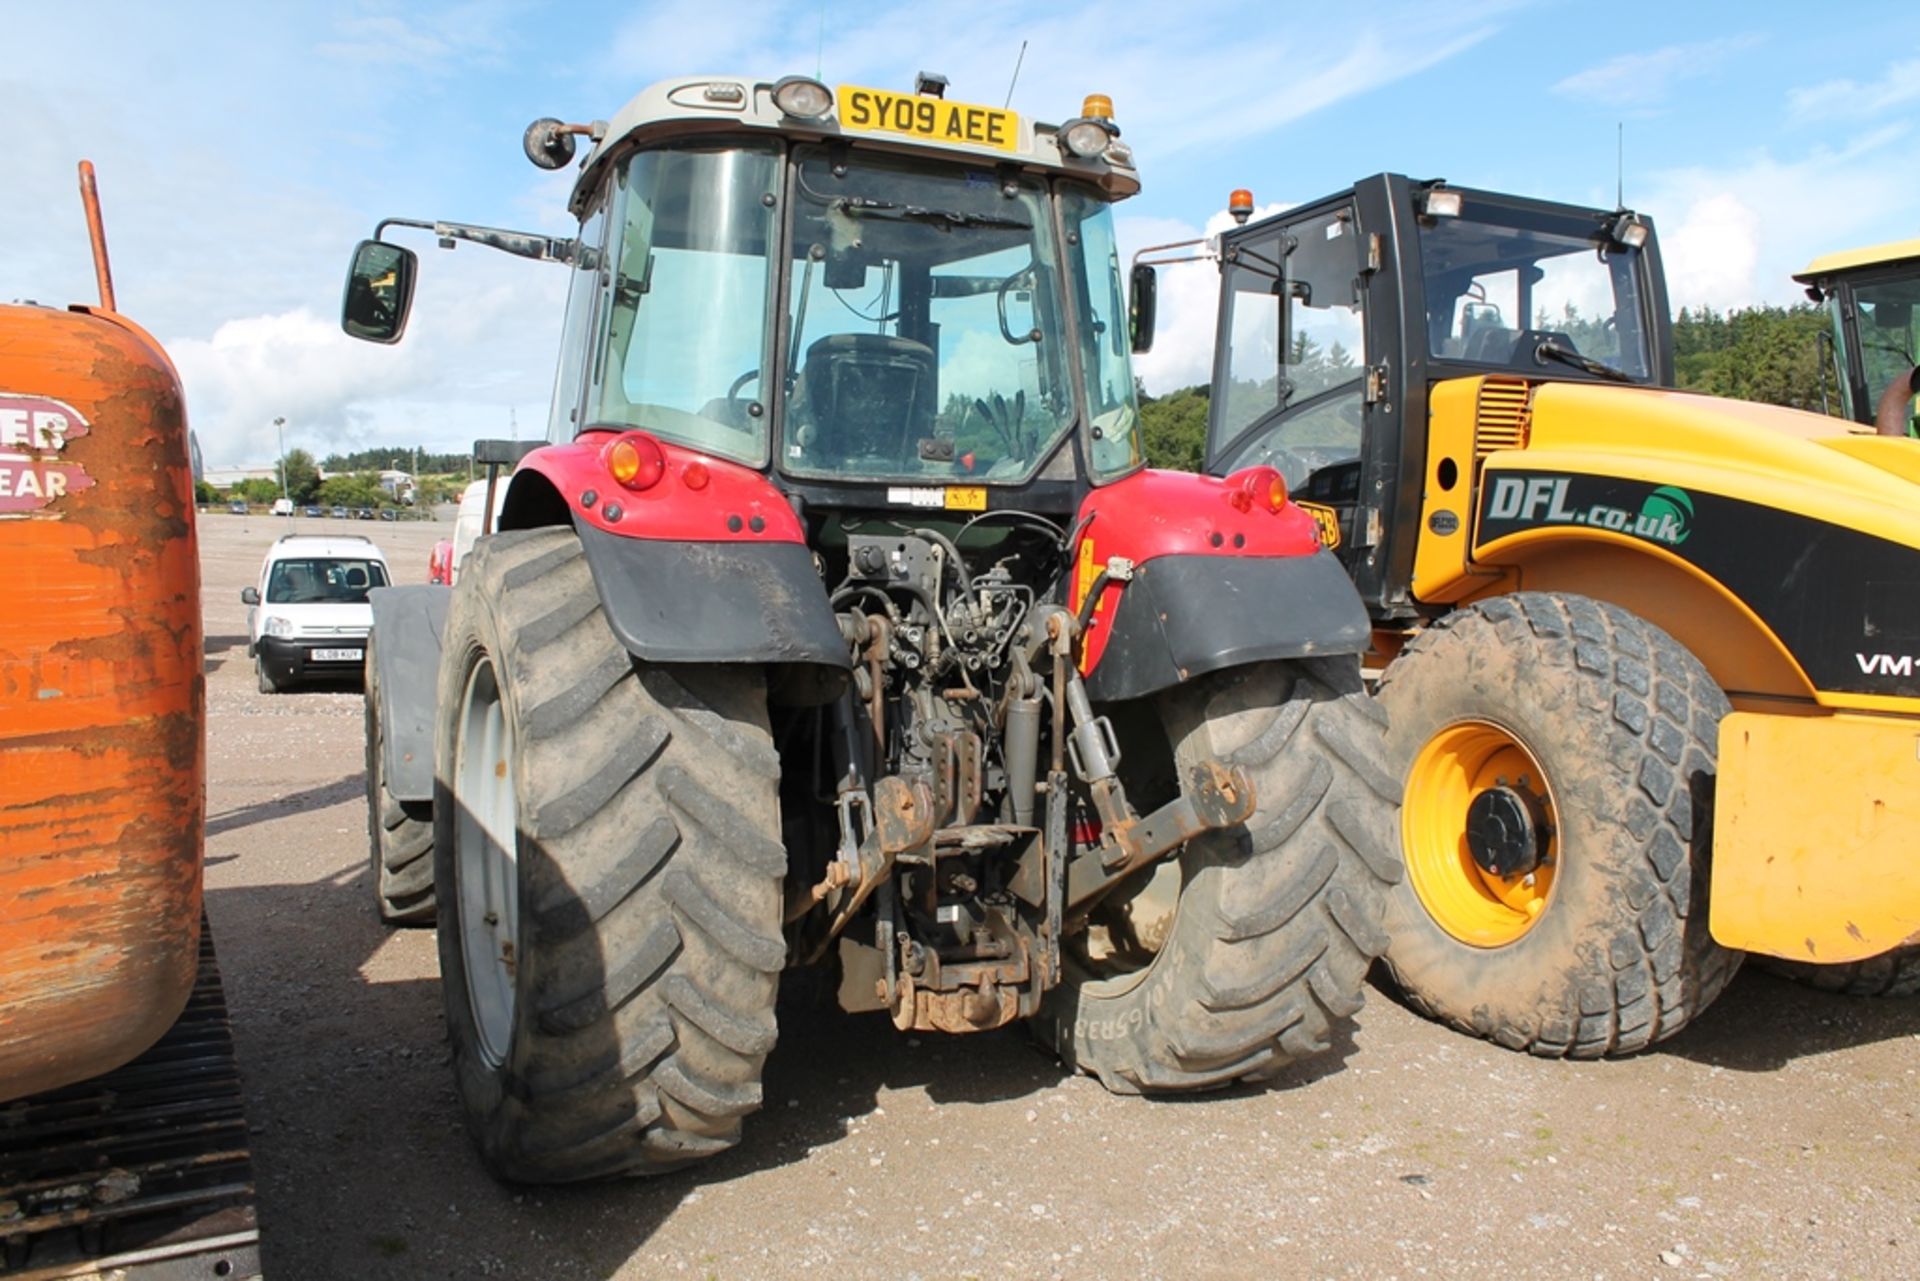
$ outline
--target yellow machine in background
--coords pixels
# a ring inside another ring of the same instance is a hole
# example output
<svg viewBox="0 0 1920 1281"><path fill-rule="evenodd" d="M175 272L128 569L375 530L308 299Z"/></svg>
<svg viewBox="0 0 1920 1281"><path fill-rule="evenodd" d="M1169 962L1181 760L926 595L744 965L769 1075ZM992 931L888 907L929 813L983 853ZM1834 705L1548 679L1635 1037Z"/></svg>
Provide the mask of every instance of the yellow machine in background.
<svg viewBox="0 0 1920 1281"><path fill-rule="evenodd" d="M1826 304L1832 329L1832 352L1845 415L1858 423L1874 425L1880 435L1913 435L1916 427L1916 395L1920 393L1916 354L1920 352L1920 238L1822 256L1794 276L1814 301Z"/></svg>
<svg viewBox="0 0 1920 1281"><path fill-rule="evenodd" d="M1404 796L1405 877L1390 914L1389 968L1417 1007L1464 1030L1540 1054L1590 1057L1640 1049L1676 1032L1716 997L1746 952L1797 964L1825 985L1891 992L1920 985L1920 441L1878 438L1836 418L1675 392L1669 308L1652 223L1630 211L1588 209L1383 175L1220 237L1221 294L1206 466L1218 474L1261 462L1279 467L1368 601ZM1152 266L1135 267L1135 344L1151 337Z"/></svg>

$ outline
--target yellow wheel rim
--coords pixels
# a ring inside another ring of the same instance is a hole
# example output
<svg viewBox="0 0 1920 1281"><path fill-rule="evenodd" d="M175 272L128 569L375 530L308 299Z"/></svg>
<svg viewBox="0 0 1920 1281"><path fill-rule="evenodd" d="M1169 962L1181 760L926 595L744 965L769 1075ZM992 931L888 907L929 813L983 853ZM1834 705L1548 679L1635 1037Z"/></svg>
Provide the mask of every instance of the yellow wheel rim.
<svg viewBox="0 0 1920 1281"><path fill-rule="evenodd" d="M1450 935L1467 944L1489 948L1507 945L1524 936L1544 914L1558 865L1558 820L1547 778L1533 754L1512 733L1488 722L1458 722L1436 733L1419 751L1409 773L1403 808L1403 848L1411 887L1433 920ZM1529 795L1544 822L1548 839L1539 866L1529 874L1504 878L1479 866L1470 851L1467 832L1468 809L1476 795L1501 785Z"/></svg>

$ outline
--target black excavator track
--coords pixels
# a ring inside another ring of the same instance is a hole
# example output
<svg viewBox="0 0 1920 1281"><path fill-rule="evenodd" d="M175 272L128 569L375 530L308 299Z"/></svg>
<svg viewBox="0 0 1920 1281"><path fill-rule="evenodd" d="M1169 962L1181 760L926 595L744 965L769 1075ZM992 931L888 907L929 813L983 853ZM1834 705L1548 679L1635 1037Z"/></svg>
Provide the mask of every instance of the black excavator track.
<svg viewBox="0 0 1920 1281"><path fill-rule="evenodd" d="M104 1276L120 1281L244 1281L261 1276L248 1133L227 1013L210 933L203 919L199 972L181 1019L148 1051L123 1067L89 1081L0 1106L0 1278L12 1281Z"/></svg>

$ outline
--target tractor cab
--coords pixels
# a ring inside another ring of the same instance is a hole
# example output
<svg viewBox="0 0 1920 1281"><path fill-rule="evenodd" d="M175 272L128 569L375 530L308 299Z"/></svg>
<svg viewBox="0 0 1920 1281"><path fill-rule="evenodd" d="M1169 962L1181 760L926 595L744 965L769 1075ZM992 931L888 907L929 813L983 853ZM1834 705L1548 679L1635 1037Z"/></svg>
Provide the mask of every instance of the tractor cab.
<svg viewBox="0 0 1920 1281"><path fill-rule="evenodd" d="M1142 466L1133 381L1121 321L1125 303L1109 206L1139 188L1105 98L1089 97L1084 115L1060 127L1024 122L1013 112L946 101L938 77L923 77L916 95L823 85L793 78L770 85L720 80L676 81L644 92L610 125L537 124L528 151L540 164L564 163L575 135L593 138L572 198L582 230L574 241L396 219L381 226L431 226L447 243L464 238L567 264L573 276L548 439L570 443L583 431L644 434L671 461L700 455L768 474L804 505L985 511L1019 490L1023 504L1069 514L1086 486L1118 478ZM377 240L363 243L348 285L346 329L357 336L390 342L403 325L415 268L409 251Z"/></svg>
<svg viewBox="0 0 1920 1281"><path fill-rule="evenodd" d="M1502 377L1659 385L1671 382L1672 354L1664 285L1651 223L1630 211L1601 211L1378 174L1338 194L1223 233L1217 250L1222 280L1205 466L1218 475L1258 463L1278 467L1378 614L1405 613L1419 521L1431 389L1449 379Z"/></svg>
<svg viewBox="0 0 1920 1281"><path fill-rule="evenodd" d="M1857 424L1878 425L1882 435L1914 435L1920 420L1916 407L1915 365L1920 362L1920 240L1910 240L1822 256L1793 277L1807 287L1808 297L1826 307L1831 328L1828 337L1833 370L1837 376L1842 413Z"/></svg>

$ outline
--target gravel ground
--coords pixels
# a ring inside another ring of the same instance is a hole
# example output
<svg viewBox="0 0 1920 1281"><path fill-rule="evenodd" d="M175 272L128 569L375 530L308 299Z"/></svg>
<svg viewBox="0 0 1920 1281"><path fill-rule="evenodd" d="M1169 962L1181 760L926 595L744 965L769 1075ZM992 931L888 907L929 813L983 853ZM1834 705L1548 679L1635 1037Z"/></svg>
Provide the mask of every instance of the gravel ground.
<svg viewBox="0 0 1920 1281"><path fill-rule="evenodd" d="M1574 1064L1529 1060L1429 1025L1377 990L1336 1052L1272 1085L1168 1102L1112 1097L1038 1053L1018 1029L968 1038L901 1037L882 1016L844 1017L789 983L762 1113L749 1120L742 1148L695 1171L653 1181L559 1189L508 1188L487 1177L469 1147L449 1084L432 931L388 932L376 922L368 883L359 692L255 693L238 595L281 530L368 533L385 548L400 582L423 582L429 545L451 525L284 521L213 514L203 520L210 724L208 891L253 1123L267 1269L273 1278L396 1277L968 1277L1920 1277L1919 1001L1866 1002L1812 993L1749 968L1691 1030L1626 1062Z"/></svg>

